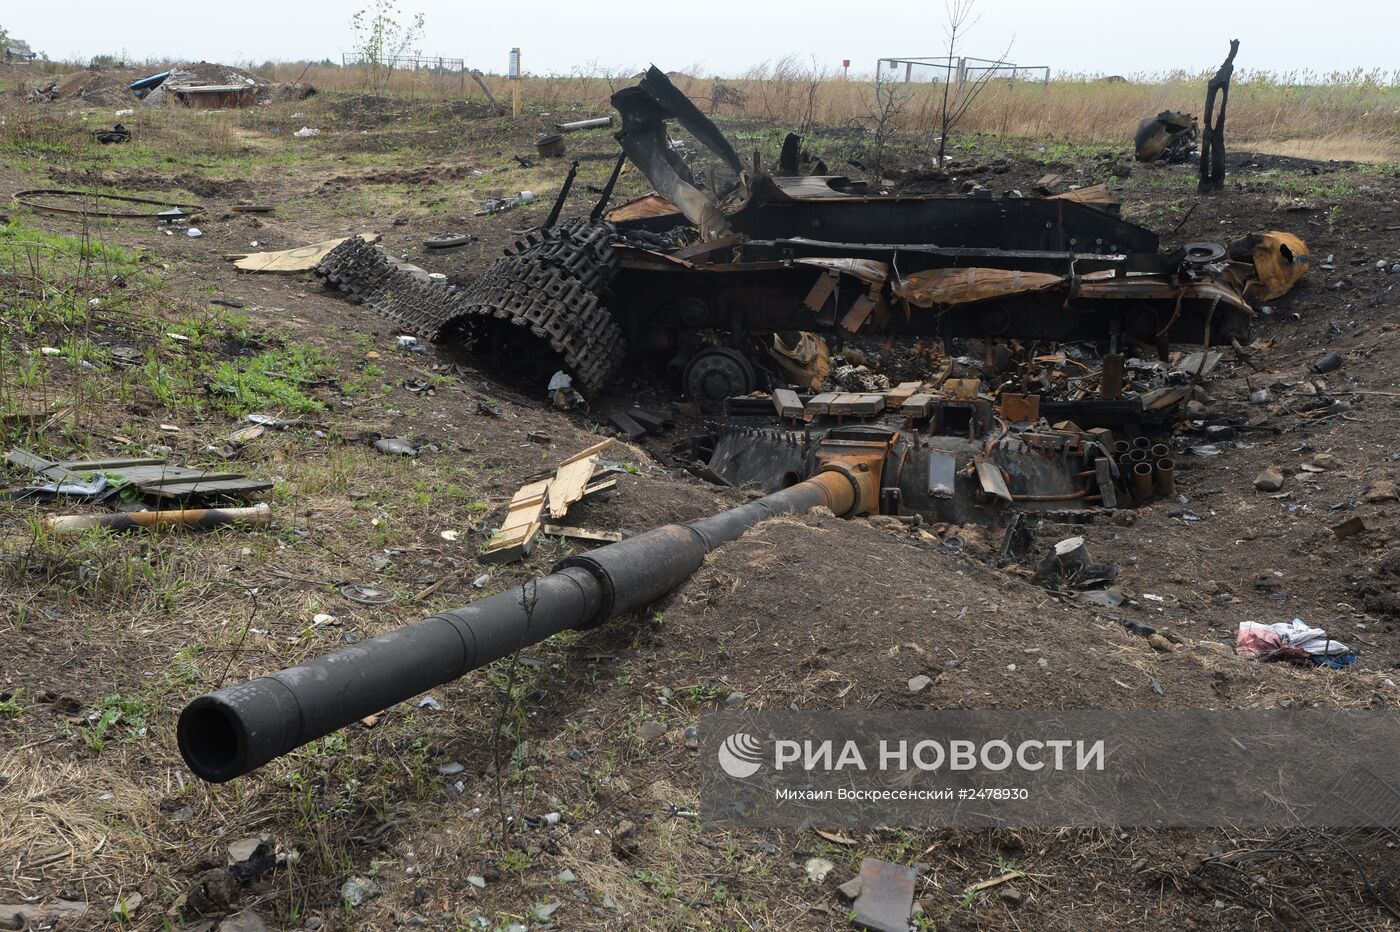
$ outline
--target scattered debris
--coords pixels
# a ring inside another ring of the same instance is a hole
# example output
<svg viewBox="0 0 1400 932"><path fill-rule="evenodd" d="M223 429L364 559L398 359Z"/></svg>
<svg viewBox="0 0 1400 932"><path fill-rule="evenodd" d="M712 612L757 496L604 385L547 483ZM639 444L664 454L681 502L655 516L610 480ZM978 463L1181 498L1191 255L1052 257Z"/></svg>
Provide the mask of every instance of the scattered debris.
<svg viewBox="0 0 1400 932"><path fill-rule="evenodd" d="M412 457L416 457L419 451L412 443L403 438L382 438L374 442L374 449L383 454Z"/></svg>
<svg viewBox="0 0 1400 932"><path fill-rule="evenodd" d="M812 857L805 862L804 869L808 878L812 883L819 884L823 883L835 867L834 862L822 857Z"/></svg>
<svg viewBox="0 0 1400 932"><path fill-rule="evenodd" d="M1362 518L1358 516L1352 516L1330 527L1337 540L1350 538L1366 530L1365 524Z"/></svg>
<svg viewBox="0 0 1400 932"><path fill-rule="evenodd" d="M388 604L394 601L396 597L391 591L368 585L355 583L344 583L337 588L340 594L351 601L364 605L377 606Z"/></svg>
<svg viewBox="0 0 1400 932"><path fill-rule="evenodd" d="M912 868L868 857L863 859L860 872L860 891L854 902L852 924L869 932L907 932L913 907L914 891L917 875Z"/></svg>
<svg viewBox="0 0 1400 932"><path fill-rule="evenodd" d="M1058 541L1037 566L1034 581L1040 584L1053 587L1068 586L1083 589L1109 582L1117 576L1119 567L1115 564L1098 564L1093 561L1083 538L1077 536Z"/></svg>
<svg viewBox="0 0 1400 932"><path fill-rule="evenodd" d="M459 234L442 234L429 237L423 240L423 246L428 249L435 250L443 250L456 248L470 244L475 239L470 233L461 233Z"/></svg>
<svg viewBox="0 0 1400 932"><path fill-rule="evenodd" d="M1144 119L1138 126L1135 139L1135 156L1138 162L1160 161L1175 164L1189 162L1199 135L1199 126L1196 117L1182 112L1162 111L1158 115Z"/></svg>
<svg viewBox="0 0 1400 932"><path fill-rule="evenodd" d="M89 908L87 903L72 900L54 899L42 903L22 904L0 904L0 928L10 929L49 928L61 928L77 922L85 916Z"/></svg>
<svg viewBox="0 0 1400 932"><path fill-rule="evenodd" d="M1325 630L1311 626L1296 617L1292 622L1269 625L1248 621L1240 622L1236 639L1236 653L1243 657L1261 660L1311 660L1316 663L1331 662L1336 665L1348 665L1343 661L1354 662L1356 656L1345 643L1330 638Z"/></svg>
<svg viewBox="0 0 1400 932"><path fill-rule="evenodd" d="M99 130L93 132L93 136L99 143L106 144L118 144L128 142L131 137L130 131L121 124L117 122L111 130Z"/></svg>
<svg viewBox="0 0 1400 932"><path fill-rule="evenodd" d="M379 894L378 885L368 877L354 876L347 880L341 887L340 894L342 901L351 908L358 908Z"/></svg>
<svg viewBox="0 0 1400 932"><path fill-rule="evenodd" d="M1261 472L1252 482L1258 491L1271 493L1279 491L1283 486L1285 478L1279 470L1270 466Z"/></svg>
<svg viewBox="0 0 1400 932"><path fill-rule="evenodd" d="M94 501L103 501L121 489L129 487L154 498L186 500L218 496L239 496L272 488L272 481L250 479L238 473L214 473L170 465L162 458L117 458L97 460L50 461L16 446L5 458L10 464L26 468L60 487L73 483L88 485L100 477L105 484L94 494ZM37 486L37 490L48 491L47 486Z"/></svg>
<svg viewBox="0 0 1400 932"><path fill-rule="evenodd" d="M203 205L179 203L120 195L62 189L31 189L17 192L11 196L14 201L37 212L81 216L96 219L138 219L167 221L185 219L201 213L206 209ZM109 202L119 204L139 204L160 207L160 211L133 211L98 206Z"/></svg>

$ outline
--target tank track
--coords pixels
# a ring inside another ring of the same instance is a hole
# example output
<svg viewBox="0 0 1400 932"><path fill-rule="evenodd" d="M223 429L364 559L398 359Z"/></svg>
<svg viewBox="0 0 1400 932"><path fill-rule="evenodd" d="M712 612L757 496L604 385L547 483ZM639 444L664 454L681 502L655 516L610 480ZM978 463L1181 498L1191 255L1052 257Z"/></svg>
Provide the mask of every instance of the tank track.
<svg viewBox="0 0 1400 932"><path fill-rule="evenodd" d="M314 271L330 285L414 334L435 340L454 324L470 334L475 326L500 319L525 329L559 355L578 386L588 393L600 393L627 354L621 329L600 301L616 271L617 259L610 245L615 235L610 225L573 220L546 231L532 233L515 243L490 270L464 287L437 282L403 267L385 252L353 236L330 252Z"/></svg>

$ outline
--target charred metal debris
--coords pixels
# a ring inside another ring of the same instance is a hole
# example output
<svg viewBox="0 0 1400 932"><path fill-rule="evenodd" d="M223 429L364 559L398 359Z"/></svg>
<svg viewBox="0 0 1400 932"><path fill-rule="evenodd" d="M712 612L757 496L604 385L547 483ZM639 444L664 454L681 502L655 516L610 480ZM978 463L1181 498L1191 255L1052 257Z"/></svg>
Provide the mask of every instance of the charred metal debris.
<svg viewBox="0 0 1400 932"><path fill-rule="evenodd" d="M626 360L663 369L703 411L722 416L693 446L694 458L714 477L775 491L812 475L814 451L829 439L877 427L897 434L881 493L881 510L910 509L960 521L992 504L1018 510L1092 512L1171 493L1172 457L1156 448L1198 397L1200 376L1169 367L1170 343L1231 347L1245 340L1257 306L1286 292L1308 269L1307 247L1294 235L1267 230L1226 245L1198 241L1164 251L1156 232L1122 219L1104 190L1078 190L1048 197L890 196L844 176L803 174L800 140L787 139L777 175L745 163L721 131L653 66L637 84L614 94L622 153L591 217L549 223L518 240L488 272L464 288L433 280L355 236L333 250L316 269L326 281L418 336L473 346L490 358L511 360L515 375L544 381L563 370L586 395L602 393ZM689 132L735 179L722 194L696 176L668 135L673 121ZM1194 118L1164 112L1139 130L1160 157L1175 158L1196 133ZM624 159L641 169L656 192L607 209Z"/></svg>

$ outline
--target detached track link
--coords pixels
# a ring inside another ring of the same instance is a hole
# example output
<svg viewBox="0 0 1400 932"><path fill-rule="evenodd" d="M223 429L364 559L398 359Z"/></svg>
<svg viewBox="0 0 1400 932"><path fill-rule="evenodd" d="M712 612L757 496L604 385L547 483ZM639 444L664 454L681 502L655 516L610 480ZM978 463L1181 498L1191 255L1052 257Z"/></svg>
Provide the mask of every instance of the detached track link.
<svg viewBox="0 0 1400 932"><path fill-rule="evenodd" d="M498 319L526 329L561 357L578 385L589 393L599 393L625 357L627 349L619 326L599 303L599 293L611 279L618 262L609 244L614 235L610 225L571 221L547 233L531 235L468 287L462 288L431 281L400 267L387 253L354 236L331 251L314 271L328 284L404 328L427 339L435 339L456 321L470 332L475 324Z"/></svg>

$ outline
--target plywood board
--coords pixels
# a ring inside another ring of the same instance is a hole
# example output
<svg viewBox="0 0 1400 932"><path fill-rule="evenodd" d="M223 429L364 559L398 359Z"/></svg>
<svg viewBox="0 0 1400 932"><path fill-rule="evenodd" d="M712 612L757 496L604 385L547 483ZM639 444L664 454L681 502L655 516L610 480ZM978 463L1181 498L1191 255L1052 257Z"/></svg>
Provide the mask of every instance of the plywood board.
<svg viewBox="0 0 1400 932"><path fill-rule="evenodd" d="M247 271L271 273L290 273L308 271L314 268L334 249L349 237L344 237L285 250L232 255L225 257L233 260L236 268ZM380 238L378 234L361 234L362 239L371 244L378 242Z"/></svg>

